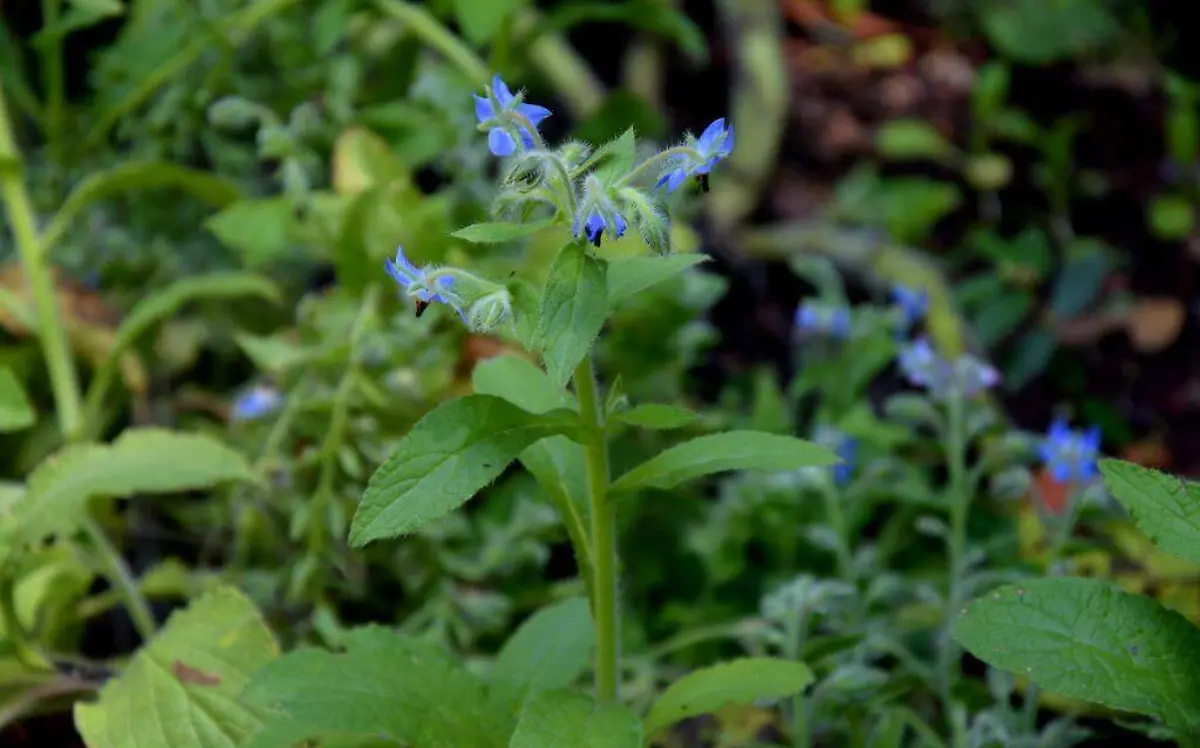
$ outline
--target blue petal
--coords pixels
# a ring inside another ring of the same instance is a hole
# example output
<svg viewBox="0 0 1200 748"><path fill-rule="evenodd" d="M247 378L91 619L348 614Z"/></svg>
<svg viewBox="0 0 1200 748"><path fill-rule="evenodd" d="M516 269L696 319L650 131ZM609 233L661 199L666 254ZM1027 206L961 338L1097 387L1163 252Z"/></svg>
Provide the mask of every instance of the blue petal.
<svg viewBox="0 0 1200 748"><path fill-rule="evenodd" d="M1062 462L1057 462L1050 465L1050 470L1052 478L1059 483L1064 483L1070 480L1072 471L1070 463Z"/></svg>
<svg viewBox="0 0 1200 748"><path fill-rule="evenodd" d="M668 194L673 192L681 186L687 178L687 172L682 168L677 168L664 177L666 180Z"/></svg>
<svg viewBox="0 0 1200 748"><path fill-rule="evenodd" d="M597 234L605 228L606 224L605 218L597 212L592 212L587 219L585 228L589 239L594 241Z"/></svg>
<svg viewBox="0 0 1200 748"><path fill-rule="evenodd" d="M1098 452L1101 446L1102 434L1101 430L1099 426L1093 426L1084 434L1084 443L1094 452Z"/></svg>
<svg viewBox="0 0 1200 748"><path fill-rule="evenodd" d="M733 150L734 142L734 130L732 124L725 130L725 137L720 149L720 153L725 156L729 156Z"/></svg>
<svg viewBox="0 0 1200 748"><path fill-rule="evenodd" d="M511 136L504 130L500 128L495 128L490 131L488 136L489 150L495 155L499 157L505 157L513 154L516 149L516 145Z"/></svg>
<svg viewBox="0 0 1200 748"><path fill-rule="evenodd" d="M551 110L541 106L527 103L522 103L516 108L519 113L529 120L532 125L536 127L543 121L552 114Z"/></svg>
<svg viewBox="0 0 1200 748"><path fill-rule="evenodd" d="M614 217L614 233L616 238L619 238L623 236L627 228L627 220L618 212Z"/></svg>
<svg viewBox="0 0 1200 748"><path fill-rule="evenodd" d="M534 141L531 133L525 127L520 127L519 132L523 144L526 149L533 149L534 145Z"/></svg>
<svg viewBox="0 0 1200 748"><path fill-rule="evenodd" d="M494 110L491 100L486 97L474 95L475 105L475 115L480 124L495 117Z"/></svg>
<svg viewBox="0 0 1200 748"><path fill-rule="evenodd" d="M698 149L706 153L715 150L719 140L725 129L725 122L724 118L719 118L710 124L703 132L698 141Z"/></svg>
<svg viewBox="0 0 1200 748"><path fill-rule="evenodd" d="M514 98L509 88L497 73L492 80L492 90L498 102L502 107L507 108L511 103Z"/></svg>

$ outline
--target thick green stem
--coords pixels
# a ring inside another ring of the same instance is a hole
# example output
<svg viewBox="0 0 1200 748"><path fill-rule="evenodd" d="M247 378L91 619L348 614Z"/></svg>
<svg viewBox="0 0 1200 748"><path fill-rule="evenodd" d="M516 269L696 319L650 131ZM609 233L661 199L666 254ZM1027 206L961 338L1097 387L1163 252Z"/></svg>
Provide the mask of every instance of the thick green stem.
<svg viewBox="0 0 1200 748"><path fill-rule="evenodd" d="M122 600L139 634L145 641L150 641L158 628L148 604L121 553L109 540L100 526L86 513L81 516L82 526L104 566L104 572Z"/></svg>
<svg viewBox="0 0 1200 748"><path fill-rule="evenodd" d="M617 555L615 507L608 494L609 470L604 418L590 359L586 358L575 370L573 380L583 422L589 435L586 457L587 481L589 495L594 584L592 607L595 619L596 634L595 695L598 703L614 702L619 698L620 647L619 638L619 616L617 592Z"/></svg>
<svg viewBox="0 0 1200 748"><path fill-rule="evenodd" d="M949 581L943 630L941 634L939 685L944 706L949 709L951 702L951 692L958 675L960 664L960 650L950 634L950 626L962 605L967 537L967 522L971 498L966 481L965 401L961 391L954 391L949 396L946 441L949 476L947 494L950 517L948 544L948 563Z"/></svg>
<svg viewBox="0 0 1200 748"><path fill-rule="evenodd" d="M21 156L16 144L6 106L3 85L0 83L0 185L13 236L29 288L33 296L37 319L37 332L45 357L55 401L60 430L70 439L78 432L81 422L81 398L78 377L59 312L53 282L38 235L32 205L22 177Z"/></svg>

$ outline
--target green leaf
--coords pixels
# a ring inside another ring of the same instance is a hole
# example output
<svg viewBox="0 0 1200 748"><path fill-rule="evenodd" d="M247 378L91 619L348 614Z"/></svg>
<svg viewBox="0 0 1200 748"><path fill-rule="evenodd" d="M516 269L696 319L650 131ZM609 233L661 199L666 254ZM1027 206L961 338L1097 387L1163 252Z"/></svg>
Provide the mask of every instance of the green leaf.
<svg viewBox="0 0 1200 748"><path fill-rule="evenodd" d="M1129 511L1142 531L1161 549L1192 561L1200 562L1200 484L1185 481L1169 474L1115 459L1100 460L1099 465L1105 484L1119 502Z"/></svg>
<svg viewBox="0 0 1200 748"><path fill-rule="evenodd" d="M639 748L644 744L642 726L636 714L627 707L619 704L598 705L588 696L563 690L554 690L539 693L531 697L522 712L508 747L515 748Z"/></svg>
<svg viewBox="0 0 1200 748"><path fill-rule="evenodd" d="M586 672L590 655L595 642L595 633L587 600L580 597L565 600L539 610L520 626L499 652L493 665L490 678L493 686L500 687L519 701L529 693L570 686Z"/></svg>
<svg viewBox="0 0 1200 748"><path fill-rule="evenodd" d="M1050 306L1055 315L1065 318L1077 315L1098 299L1103 290L1103 284L1112 266L1103 244L1094 239L1078 239L1068 250L1069 259L1059 275L1051 294Z"/></svg>
<svg viewBox="0 0 1200 748"><path fill-rule="evenodd" d="M36 414L21 383L9 367L0 366L0 433L4 433L22 430L34 424L36 420Z"/></svg>
<svg viewBox="0 0 1200 748"><path fill-rule="evenodd" d="M655 702L645 720L645 730L648 735L684 719L716 711L729 704L748 705L760 699L776 699L791 696L801 692L815 679L812 671L803 663L773 658L742 658L692 672L674 683Z"/></svg>
<svg viewBox="0 0 1200 748"><path fill-rule="evenodd" d="M932 125L924 120L913 118L904 118L885 122L876 132L876 146L883 157L898 160L918 160L925 159L942 162L951 159L957 152L954 146Z"/></svg>
<svg viewBox="0 0 1200 748"><path fill-rule="evenodd" d="M812 466L826 466L838 463L840 459L828 449L793 437L750 431L733 431L698 437L670 448L625 473L611 485L613 492L635 491L647 488L669 489L685 481L712 474L734 470L753 470L780 471Z"/></svg>
<svg viewBox="0 0 1200 748"><path fill-rule="evenodd" d="M144 493L165 494L208 488L226 482L251 480L254 476L243 455L210 436L197 433L179 433L158 428L126 429L112 445L78 445L69 447L43 461L28 479L25 497L15 509L16 542L34 542L48 535L62 535L75 531L88 499L95 496L121 497Z"/></svg>
<svg viewBox="0 0 1200 748"><path fill-rule="evenodd" d="M372 626L346 632L343 653L302 647L272 662L256 673L244 696L249 703L274 709L281 722L319 734L338 733L382 735L416 746L469 746L481 748L499 748L513 729L513 718L490 697L485 683L432 644L406 637L380 627ZM268 729L278 729L277 724L268 724Z"/></svg>
<svg viewBox="0 0 1200 748"><path fill-rule="evenodd" d="M502 27L522 5L523 0L454 0L455 16L459 27L470 42L477 46L482 45L493 40Z"/></svg>
<svg viewBox="0 0 1200 748"><path fill-rule="evenodd" d="M515 355L507 354L485 360L476 365L472 372L472 385L477 394L492 395L503 398L520 408L533 414L542 414L558 408L575 408L575 400L564 388L555 385L539 367L527 359Z"/></svg>
<svg viewBox="0 0 1200 748"><path fill-rule="evenodd" d="M77 703L74 709L76 726L89 748L143 748L147 746L170 746L174 748L235 748L260 728L264 715L261 710L244 705L238 698L254 672L278 655L278 646L252 602L236 590L222 586L203 595L181 612L174 613L162 631L133 657L131 664L120 676L103 687L95 703Z"/></svg>
<svg viewBox="0 0 1200 748"><path fill-rule="evenodd" d="M222 208L241 198L241 192L235 183L227 178L205 171L196 170L165 162L130 161L112 168L90 174L73 189L54 216L42 237L43 251L47 251L58 243L70 228L73 221L95 202L129 191L177 189L215 207Z"/></svg>
<svg viewBox="0 0 1200 748"><path fill-rule="evenodd" d="M295 220L292 203L286 196L246 199L234 203L206 221L204 225L224 245L238 253L249 268L267 264L283 256L291 246L291 233Z"/></svg>
<svg viewBox="0 0 1200 748"><path fill-rule="evenodd" d="M705 254L675 254L662 256L643 256L610 260L607 267L608 302L610 309L615 309L624 301L639 292L669 279L693 266L709 260Z"/></svg>
<svg viewBox="0 0 1200 748"><path fill-rule="evenodd" d="M582 170L587 168L591 165L596 165L594 173L603 183L607 183L612 179L626 174L632 169L636 156L636 136L633 128L629 127L618 137L598 148L586 162Z"/></svg>
<svg viewBox="0 0 1200 748"><path fill-rule="evenodd" d="M664 404L642 404L625 411L611 415L613 420L648 429L667 430L680 428L695 422L701 416L691 411L677 406Z"/></svg>
<svg viewBox="0 0 1200 748"><path fill-rule="evenodd" d="M553 225L553 220L544 220L523 223L500 222L478 223L467 226L452 233L452 236L474 243L485 244L504 243L531 236Z"/></svg>
<svg viewBox="0 0 1200 748"><path fill-rule="evenodd" d="M1047 691L1159 718L1173 728L1194 733L1200 722L1200 630L1178 613L1166 609L1150 598L1119 591L1102 581L1079 578L1056 578L1006 586L970 603L953 628L953 637L974 655L997 668L1024 675Z"/></svg>
<svg viewBox="0 0 1200 748"><path fill-rule="evenodd" d="M1057 339L1053 333L1042 327L1031 330L1021 337L1014 347L1015 351L1005 364L1004 368L1003 389L1008 392L1017 392L1045 370L1058 347Z"/></svg>
<svg viewBox="0 0 1200 748"><path fill-rule="evenodd" d="M560 387L567 385L574 369L589 352L607 317L607 296L605 272L600 262L590 256L584 248L576 244L568 244L561 250L552 264L542 292L537 337L541 343L543 361L552 380Z"/></svg>
<svg viewBox="0 0 1200 748"><path fill-rule="evenodd" d="M350 539L353 546L360 547L372 541L406 534L454 510L499 476L511 461L532 443L549 436L574 432L578 424L578 414L564 410L542 415L527 412L499 397L475 394L445 402L425 415L403 438L392 456L372 476L352 522Z"/></svg>
<svg viewBox="0 0 1200 748"><path fill-rule="evenodd" d="M1095 0L986 0L978 10L980 22L989 40L1003 54L1020 63L1037 66L1087 55L1116 40L1120 33L1121 26L1106 4Z"/></svg>
<svg viewBox="0 0 1200 748"><path fill-rule="evenodd" d="M1153 196L1148 207L1147 218L1150 227L1155 236L1168 241L1179 241L1191 234L1196 224L1197 210L1185 196L1173 194Z"/></svg>

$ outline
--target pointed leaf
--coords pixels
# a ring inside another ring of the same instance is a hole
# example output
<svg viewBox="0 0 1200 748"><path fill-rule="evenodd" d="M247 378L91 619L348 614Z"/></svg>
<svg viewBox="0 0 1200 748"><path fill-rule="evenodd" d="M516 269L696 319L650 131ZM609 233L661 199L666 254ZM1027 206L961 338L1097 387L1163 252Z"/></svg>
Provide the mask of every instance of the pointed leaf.
<svg viewBox="0 0 1200 748"><path fill-rule="evenodd" d="M531 236L553 225L553 221L548 220L521 223L503 222L478 223L467 226L452 233L452 236L477 244L487 244L504 243Z"/></svg>
<svg viewBox="0 0 1200 748"><path fill-rule="evenodd" d="M614 309L627 299L639 292L667 280L684 271L709 259L705 254L674 254L661 256L640 256L609 261L607 268L608 301L610 309Z"/></svg>
<svg viewBox="0 0 1200 748"><path fill-rule="evenodd" d="M1194 733L1200 723L1200 630L1178 613L1167 610L1151 598L1122 592L1102 581L1079 578L1056 578L1006 586L972 602L953 626L953 637L970 652L994 667L1024 675L1047 691L1116 708L1157 717L1172 727Z"/></svg>
<svg viewBox="0 0 1200 748"><path fill-rule="evenodd" d="M815 679L812 672L804 663L772 658L743 658L692 672L674 683L655 702L645 720L645 730L648 735L686 718L714 712L729 704L748 705L760 699L776 699L791 696L801 692Z"/></svg>
<svg viewBox="0 0 1200 748"><path fill-rule="evenodd" d="M487 359L475 365L472 371L472 385L477 394L493 395L505 399L522 409L535 414L542 414L558 408L576 408L574 399L566 390L555 385L541 368L527 359L516 355L507 354Z"/></svg>
<svg viewBox="0 0 1200 748"><path fill-rule="evenodd" d="M540 610L523 623L501 649L493 665L490 679L493 685L510 692L519 702L527 693L571 686L586 671L595 639L595 632L587 600L580 597L565 600Z"/></svg>
<svg viewBox="0 0 1200 748"><path fill-rule="evenodd" d="M371 541L406 534L454 510L501 474L509 463L529 445L548 436L574 432L578 424L578 414L564 410L538 415L523 410L500 398L489 395L469 395L442 404L424 416L401 441L393 455L372 476L353 520L350 535L351 544L361 547Z"/></svg>
<svg viewBox="0 0 1200 748"><path fill-rule="evenodd" d="M522 712L515 731L509 744L510 748L641 748L643 741L642 726L636 714L627 707L619 704L598 705L588 696L563 690L553 690L535 694L530 698Z"/></svg>
<svg viewBox="0 0 1200 748"><path fill-rule="evenodd" d="M260 709L244 705L238 698L254 672L277 656L279 647L251 601L234 589L222 586L198 598L184 610L173 614L164 628L145 648L140 649L125 672L102 688L96 703L78 703L74 710L76 726L89 748L143 748L147 746L170 746L174 748L235 748L261 727L265 713Z"/></svg>
<svg viewBox="0 0 1200 748"><path fill-rule="evenodd" d="M607 317L607 292L605 284L605 272L600 262L590 256L584 248L571 243L561 250L550 268L542 294L537 338L541 341L543 359L548 373L557 386L565 386L575 368L589 352Z"/></svg>
<svg viewBox="0 0 1200 748"><path fill-rule="evenodd" d="M678 429L695 422L701 417L692 411L673 405L651 403L636 406L629 410L616 413L610 417L614 420L647 429L665 430Z"/></svg>
<svg viewBox="0 0 1200 748"><path fill-rule="evenodd" d="M626 492L649 488L669 489L685 481L707 475L734 470L755 470L780 471L812 466L829 466L841 461L835 454L822 446L791 437L752 431L734 431L695 438L668 449L624 474L612 484L611 491Z"/></svg>
<svg viewBox="0 0 1200 748"><path fill-rule="evenodd" d="M1200 484L1185 481L1172 475L1119 460L1107 459L1101 461L1099 466L1106 485L1115 497L1131 514L1140 528L1159 548L1192 561L1200 562Z"/></svg>

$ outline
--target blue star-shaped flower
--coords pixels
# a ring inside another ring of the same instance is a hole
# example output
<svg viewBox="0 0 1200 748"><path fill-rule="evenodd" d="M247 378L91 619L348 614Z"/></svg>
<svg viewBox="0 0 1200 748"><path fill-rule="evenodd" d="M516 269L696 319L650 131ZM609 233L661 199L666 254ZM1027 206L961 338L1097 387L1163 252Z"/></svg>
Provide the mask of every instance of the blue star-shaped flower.
<svg viewBox="0 0 1200 748"><path fill-rule="evenodd" d="M573 230L574 236L578 239L581 235L586 234L588 241L596 247L600 246L603 233L606 229L611 231L612 237L620 239L627 230L627 220L618 212L613 211L610 217L600 210L594 207L583 219L583 214L577 216Z"/></svg>
<svg viewBox="0 0 1200 748"><path fill-rule="evenodd" d="M707 191L707 176L716 165L731 154L734 143L734 134L732 126L727 126L723 117L712 122L691 145L697 151L697 155L680 156L671 160L666 171L660 177L656 186L661 187L665 185L668 192L674 192L690 175L700 178L702 187Z"/></svg>
<svg viewBox="0 0 1200 748"><path fill-rule="evenodd" d="M492 82L491 91L501 108L500 112L496 111L490 97L475 95L475 113L479 123L485 125L492 124L488 137L489 149L494 155L501 157L512 155L516 151L517 147L512 135L500 124L504 113L515 111L525 118L535 129L553 112L542 106L524 103L519 103L499 75L495 75ZM532 148L534 144L532 135L526 127L519 125L518 130L524 148Z"/></svg>
<svg viewBox="0 0 1200 748"><path fill-rule="evenodd" d="M1095 426L1085 431L1069 429L1064 419L1059 418L1054 421L1039 447L1039 456L1049 471L1053 480L1059 483L1084 483L1096 477L1101 438L1100 428Z"/></svg>
<svg viewBox="0 0 1200 748"><path fill-rule="evenodd" d="M454 279L450 276L439 276L431 285L427 277L427 271L414 265L405 257L402 247L398 247L395 260L385 260L385 266L388 273L409 295L416 299L416 316L420 317L432 302L444 303L453 308L463 317L463 312L457 298L451 291Z"/></svg>

